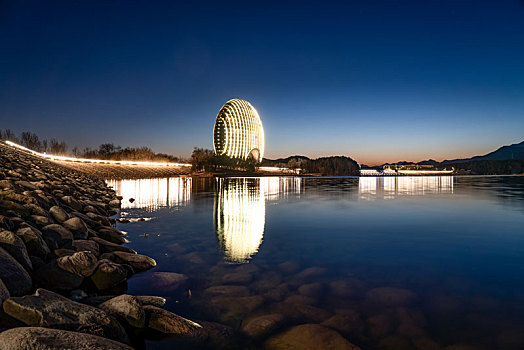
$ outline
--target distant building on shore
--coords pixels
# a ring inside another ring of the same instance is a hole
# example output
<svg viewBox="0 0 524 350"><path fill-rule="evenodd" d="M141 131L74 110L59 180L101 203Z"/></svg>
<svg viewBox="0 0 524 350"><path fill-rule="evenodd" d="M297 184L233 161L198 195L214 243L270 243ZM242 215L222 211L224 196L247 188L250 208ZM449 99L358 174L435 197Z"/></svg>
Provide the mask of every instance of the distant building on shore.
<svg viewBox="0 0 524 350"><path fill-rule="evenodd" d="M213 142L215 154L220 155L225 155L232 158L238 158L246 160L250 158L260 162L263 157L265 144L263 127L257 111L249 102L241 99L232 99L225 103L217 115L214 127L213 138Z"/></svg>

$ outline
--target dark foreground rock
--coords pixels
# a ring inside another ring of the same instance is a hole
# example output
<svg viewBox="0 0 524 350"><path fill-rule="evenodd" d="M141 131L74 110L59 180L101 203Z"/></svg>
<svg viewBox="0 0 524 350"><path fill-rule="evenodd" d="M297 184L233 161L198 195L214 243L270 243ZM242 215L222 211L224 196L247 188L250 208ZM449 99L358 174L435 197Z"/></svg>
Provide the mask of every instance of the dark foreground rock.
<svg viewBox="0 0 524 350"><path fill-rule="evenodd" d="M107 313L100 309L72 301L58 294L42 289L38 289L35 294L22 297L12 297L4 301L3 306L4 311L10 316L24 323L29 326L38 327L46 327L74 331L101 336L129 344L129 339L125 331L119 322Z"/></svg>
<svg viewBox="0 0 524 350"><path fill-rule="evenodd" d="M30 292L32 284L31 278L27 271L10 255L4 249L0 248L0 277L9 291L11 295L17 296L26 294Z"/></svg>
<svg viewBox="0 0 524 350"><path fill-rule="evenodd" d="M170 312L154 306L146 305L144 309L146 313L146 323L149 330L159 333L164 336L178 336L190 334L203 327L197 323L184 318Z"/></svg>
<svg viewBox="0 0 524 350"><path fill-rule="evenodd" d="M102 350L132 350L133 348L125 344L98 336L75 332L47 328L39 327L18 327L0 333L0 349L5 350L19 350L23 349L40 350L58 350L79 349Z"/></svg>

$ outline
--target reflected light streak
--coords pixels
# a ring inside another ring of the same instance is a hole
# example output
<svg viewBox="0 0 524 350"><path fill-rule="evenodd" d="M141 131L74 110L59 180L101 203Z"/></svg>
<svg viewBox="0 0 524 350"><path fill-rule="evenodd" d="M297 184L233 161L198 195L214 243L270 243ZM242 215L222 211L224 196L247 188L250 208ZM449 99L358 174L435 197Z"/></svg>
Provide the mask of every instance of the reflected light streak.
<svg viewBox="0 0 524 350"><path fill-rule="evenodd" d="M131 165L154 166L185 166L183 167L191 166L191 164L181 163L157 162L128 161L103 160L99 159L93 159L70 157L60 156L37 152L25 147L10 141L5 141L9 145L18 148L31 153L31 154L52 160L66 161L84 163L112 164L119 165Z"/></svg>
<svg viewBox="0 0 524 350"><path fill-rule="evenodd" d="M192 178L187 178L174 177L170 178L139 179L135 180L107 180L107 185L113 187L119 196L123 196L121 209L140 208L150 211L153 211L161 207L168 207L185 205L190 201L191 195ZM128 200L131 198L135 199L132 203Z"/></svg>
<svg viewBox="0 0 524 350"><path fill-rule="evenodd" d="M264 178L225 178L217 179L217 187L214 210L214 221L217 237L227 260L236 263L246 263L257 253L263 240L265 224L265 201L274 200L284 197L290 192L301 193L301 178L290 178L266 177Z"/></svg>
<svg viewBox="0 0 524 350"><path fill-rule="evenodd" d="M392 199L401 196L436 194L453 194L453 176L401 176L399 177L359 177L359 194L361 199L373 199L377 198Z"/></svg>

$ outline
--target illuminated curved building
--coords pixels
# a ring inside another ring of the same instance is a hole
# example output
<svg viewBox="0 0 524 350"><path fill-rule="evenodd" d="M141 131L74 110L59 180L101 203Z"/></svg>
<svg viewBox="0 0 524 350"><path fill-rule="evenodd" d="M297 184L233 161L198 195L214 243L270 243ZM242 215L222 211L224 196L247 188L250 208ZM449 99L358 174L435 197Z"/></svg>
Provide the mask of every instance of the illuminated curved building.
<svg viewBox="0 0 524 350"><path fill-rule="evenodd" d="M217 115L214 127L214 136L213 140L215 153L218 155L225 155L234 158L247 159L251 157L260 162L262 160L264 152L264 133L261 121L257 111L249 102L241 99L232 99L225 103Z"/></svg>

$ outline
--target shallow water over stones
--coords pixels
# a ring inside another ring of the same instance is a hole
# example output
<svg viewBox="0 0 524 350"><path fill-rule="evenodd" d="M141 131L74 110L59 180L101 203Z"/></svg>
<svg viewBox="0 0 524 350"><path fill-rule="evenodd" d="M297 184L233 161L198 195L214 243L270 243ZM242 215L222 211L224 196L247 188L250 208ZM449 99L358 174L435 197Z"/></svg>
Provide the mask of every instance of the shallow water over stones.
<svg viewBox="0 0 524 350"><path fill-rule="evenodd" d="M148 349L164 349L175 345L191 348L196 344L217 348L302 348L335 345L340 348L389 349L518 349L524 346L524 299L522 295L524 270L524 177L401 177L379 178L274 178L195 179L179 178L110 182L123 198L120 216L131 221L117 224L117 228L127 232L128 246L156 260L157 267L128 280L130 294L155 295L166 297L166 308L190 319L206 322L206 331L182 338L148 343ZM313 334L321 335L317 343L312 344Z"/></svg>

